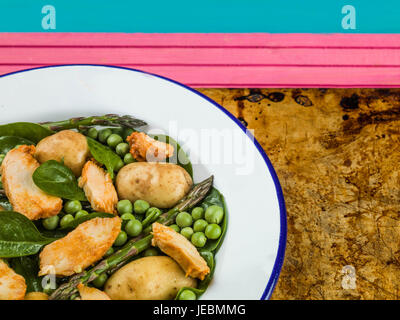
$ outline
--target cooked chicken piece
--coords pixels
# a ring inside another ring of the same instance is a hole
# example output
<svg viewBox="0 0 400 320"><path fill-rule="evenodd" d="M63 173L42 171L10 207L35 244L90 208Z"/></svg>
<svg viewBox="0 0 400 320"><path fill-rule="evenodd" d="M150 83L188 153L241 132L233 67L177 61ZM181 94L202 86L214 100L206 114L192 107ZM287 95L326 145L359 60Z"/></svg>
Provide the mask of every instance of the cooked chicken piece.
<svg viewBox="0 0 400 320"><path fill-rule="evenodd" d="M26 294L24 300L49 300L49 296L45 293L41 292L30 292Z"/></svg>
<svg viewBox="0 0 400 320"><path fill-rule="evenodd" d="M52 196L45 193L34 184L32 177L33 172L40 166L39 163L33 156L36 147L23 145L15 149L9 151L4 159L0 170L2 174L2 182L7 196L14 210L26 216L31 220L35 220L41 218L45 218L57 215L62 210L62 199L58 197Z"/></svg>
<svg viewBox="0 0 400 320"><path fill-rule="evenodd" d="M149 161L147 162L161 161L172 156L174 152L174 147L171 145L154 139L142 132L133 132L128 138L127 136L127 141L130 145L130 152L134 158L138 161Z"/></svg>
<svg viewBox="0 0 400 320"><path fill-rule="evenodd" d="M90 265L102 258L106 252L112 245L117 237L121 229L121 220L118 216L113 218L95 218L87 221L81 224L75 229L69 233L65 237L54 242L46 246L40 254L40 268L39 275L54 274L61 276L69 276L75 273L79 273Z"/></svg>
<svg viewBox="0 0 400 320"><path fill-rule="evenodd" d="M21 276L15 273L4 261L0 259L0 300L22 300L24 299L27 286L26 287L25 279Z"/></svg>
<svg viewBox="0 0 400 320"><path fill-rule="evenodd" d="M182 235L171 228L158 223L153 223L152 228L153 239L152 240L152 245L158 247L166 254L176 261L186 273L186 275L195 278L204 279L206 275L210 273L210 269L193 244Z"/></svg>
<svg viewBox="0 0 400 320"><path fill-rule="evenodd" d="M108 295L104 292L98 289L86 286L81 283L77 286L80 296L81 296L81 300L111 300Z"/></svg>
<svg viewBox="0 0 400 320"><path fill-rule="evenodd" d="M82 169L89 155L89 149L86 138L83 134L70 130L64 130L47 137L42 140L37 144L35 156L41 164L42 163L51 160L55 160L59 162L63 161L66 166L70 168L77 177L81 176Z"/></svg>
<svg viewBox="0 0 400 320"><path fill-rule="evenodd" d="M116 208L118 201L118 196L109 173L106 172L99 166L93 161L89 160L85 165L82 172L82 176L79 181L79 185L84 191L87 198L91 204L92 208L97 211L108 213L117 213Z"/></svg>

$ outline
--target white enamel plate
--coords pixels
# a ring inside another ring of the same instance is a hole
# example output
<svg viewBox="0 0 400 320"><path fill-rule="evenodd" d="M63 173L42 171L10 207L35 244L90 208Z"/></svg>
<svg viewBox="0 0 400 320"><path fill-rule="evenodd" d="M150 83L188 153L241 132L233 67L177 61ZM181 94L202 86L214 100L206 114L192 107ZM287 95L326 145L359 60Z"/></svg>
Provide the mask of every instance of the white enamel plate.
<svg viewBox="0 0 400 320"><path fill-rule="evenodd" d="M234 117L219 105L194 90L168 79L134 70L107 66L72 65L40 68L18 72L0 77L0 124L21 121L36 122L65 119L77 116L102 115L107 113L128 114L144 120L149 124L148 130L168 134L178 141L188 154L193 164L195 182L199 182L211 174L215 175L215 185L225 197L229 214L227 233L221 248L216 256L216 268L213 280L202 299L268 299L277 281L283 260L286 240L286 218L284 202L278 179L266 155L258 143Z"/></svg>

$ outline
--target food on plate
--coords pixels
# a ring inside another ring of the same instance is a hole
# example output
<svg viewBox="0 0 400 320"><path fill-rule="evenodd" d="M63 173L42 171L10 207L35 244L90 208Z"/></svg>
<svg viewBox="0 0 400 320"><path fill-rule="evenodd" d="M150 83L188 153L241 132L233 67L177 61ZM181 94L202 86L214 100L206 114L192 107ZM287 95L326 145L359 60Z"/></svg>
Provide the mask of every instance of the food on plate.
<svg viewBox="0 0 400 320"><path fill-rule="evenodd" d="M66 166L70 168L77 177L81 176L82 169L89 155L89 150L86 138L83 134L70 130L64 130L45 138L37 144L35 155L36 158L41 164L49 160L55 160L59 162L63 162Z"/></svg>
<svg viewBox="0 0 400 320"><path fill-rule="evenodd" d="M211 176L201 181L192 181L193 169L188 157L174 140L167 136L149 136L145 131L137 131L147 124L133 117L110 114L102 116L79 117L53 122L31 123L11 123L4 127L0 137L0 241L0 299L51 300L119 300L166 299L189 300L198 299L209 286L215 265L214 257L222 243L227 223L224 198L213 185L215 177ZM51 285L46 285L46 278L55 279Z"/></svg>
<svg viewBox="0 0 400 320"><path fill-rule="evenodd" d="M58 214L62 208L62 199L45 193L41 189L37 187L33 181L32 176L34 172L40 165L34 157L35 147L23 145L8 152L3 161L0 170L2 177L2 182L6 195L15 211L23 214L31 220L50 217Z"/></svg>
<svg viewBox="0 0 400 320"><path fill-rule="evenodd" d="M105 293L114 300L165 300L174 299L180 289L186 287L191 287L195 288L197 284L195 279L190 277L186 277L184 272L174 260L166 256L148 256L136 260L129 263L114 273L108 280L105 285Z"/></svg>
<svg viewBox="0 0 400 320"><path fill-rule="evenodd" d="M83 188L84 192L91 205L94 210L102 212L111 213L116 213L116 207L118 202L118 198L117 193L109 173L108 173L93 161L89 160L84 166L82 171L82 175L79 182L79 187Z"/></svg>
<svg viewBox="0 0 400 320"><path fill-rule="evenodd" d="M14 270L9 267L4 261L0 259L0 300L23 300L24 298L27 286L26 287L25 279L21 276L15 273Z"/></svg>
<svg viewBox="0 0 400 320"><path fill-rule="evenodd" d="M119 172L116 179L116 185L118 193L120 199L127 199L133 202L140 199L145 200L153 206L161 208L168 208L174 206L181 198L185 196L192 186L193 182L191 177L185 169L178 165L170 163L146 162L136 162L124 166Z"/></svg>
<svg viewBox="0 0 400 320"><path fill-rule="evenodd" d="M121 220L118 216L114 218L95 218L81 224L67 235L61 239L54 242L44 247L40 255L40 270L39 275L54 274L61 276L69 276L73 274L81 272L86 268L101 258L113 244L121 230Z"/></svg>

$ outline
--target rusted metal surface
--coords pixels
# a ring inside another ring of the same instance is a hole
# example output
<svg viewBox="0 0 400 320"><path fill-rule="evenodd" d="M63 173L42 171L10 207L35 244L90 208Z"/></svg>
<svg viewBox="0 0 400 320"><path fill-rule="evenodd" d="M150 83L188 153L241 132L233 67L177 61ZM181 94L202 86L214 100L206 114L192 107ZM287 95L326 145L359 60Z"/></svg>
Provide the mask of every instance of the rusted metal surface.
<svg viewBox="0 0 400 320"><path fill-rule="evenodd" d="M248 127L255 130L255 136L267 153L276 170L283 188L287 208L288 222L288 235L286 256L280 279L272 298L277 299L399 299L400 268L400 89L199 89L205 94L224 106Z"/></svg>

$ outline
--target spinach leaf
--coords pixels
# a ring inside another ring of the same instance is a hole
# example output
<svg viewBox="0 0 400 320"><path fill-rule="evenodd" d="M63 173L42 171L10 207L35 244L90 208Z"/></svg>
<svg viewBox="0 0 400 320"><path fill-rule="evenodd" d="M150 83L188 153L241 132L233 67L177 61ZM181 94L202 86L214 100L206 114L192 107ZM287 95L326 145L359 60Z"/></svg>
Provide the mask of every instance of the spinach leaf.
<svg viewBox="0 0 400 320"><path fill-rule="evenodd" d="M30 257L22 257L14 258L10 260L10 265L13 270L17 273L24 277L27 287L27 292L41 292L42 290L41 279L38 275L39 269L39 260L37 255Z"/></svg>
<svg viewBox="0 0 400 320"><path fill-rule="evenodd" d="M228 215L226 206L225 201L223 196L217 189L213 187L203 201L201 205L205 211L209 206L214 205L218 205L224 209L224 217L222 222L220 226L222 231L221 235L218 239L214 240L207 240L206 245L200 251L208 251L217 252L221 245L226 232Z"/></svg>
<svg viewBox="0 0 400 320"><path fill-rule="evenodd" d="M70 168L61 163L54 160L49 160L36 169L32 176L34 182L40 189L49 194L55 196L70 200L76 200L85 201L86 199L85 195L82 189L78 187L78 182Z"/></svg>
<svg viewBox="0 0 400 320"><path fill-rule="evenodd" d="M105 165L109 174L110 174L111 178L114 178L114 172L118 168L120 168L123 163L122 159L114 152L109 148L89 137L87 137L88 145L91 153L95 160L103 165Z"/></svg>
<svg viewBox="0 0 400 320"><path fill-rule="evenodd" d="M38 230L32 221L23 215L19 213L11 211L0 212L0 258L8 258L32 255L36 253L45 245L57 239L45 238Z"/></svg>
<svg viewBox="0 0 400 320"><path fill-rule="evenodd" d="M187 155L178 143L172 138L168 136L164 135L151 135L152 138L158 141L164 142L169 144L173 146L174 148L174 155L167 159L166 160L167 163L172 163L177 164L182 167L189 173L192 178L193 176L193 170L192 165Z"/></svg>
<svg viewBox="0 0 400 320"><path fill-rule="evenodd" d="M0 125L0 136L15 136L27 139L35 143L37 143L44 138L48 136L53 134L54 132L38 124L27 122L18 122L2 125Z"/></svg>
<svg viewBox="0 0 400 320"><path fill-rule="evenodd" d="M72 229L76 228L78 225L89 220L99 217L100 218L111 218L115 217L115 215L108 213L99 212L95 212L88 215L75 219L65 226L58 230Z"/></svg>
<svg viewBox="0 0 400 320"><path fill-rule="evenodd" d="M176 296L175 300L179 300L179 297L183 290L189 290L195 293L197 298L198 298L205 292L209 285L212 279L215 269L215 262L213 253L208 251L205 251L200 253L207 263L210 269L210 273L206 276L206 278L198 283L198 287L196 288L188 287L184 287L180 289Z"/></svg>
<svg viewBox="0 0 400 320"><path fill-rule="evenodd" d="M21 137L11 136L3 136L1 137L0 138L0 154L5 154L9 151L14 148L18 145L33 145L35 144L31 141L27 139Z"/></svg>

